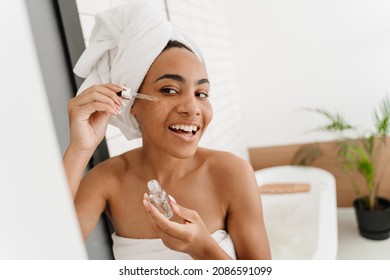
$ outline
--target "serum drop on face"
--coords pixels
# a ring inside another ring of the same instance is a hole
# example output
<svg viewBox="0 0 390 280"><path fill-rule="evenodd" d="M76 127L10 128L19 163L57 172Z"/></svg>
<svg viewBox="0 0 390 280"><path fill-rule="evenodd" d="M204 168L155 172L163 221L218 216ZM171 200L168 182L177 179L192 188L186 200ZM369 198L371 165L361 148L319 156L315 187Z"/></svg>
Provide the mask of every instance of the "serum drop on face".
<svg viewBox="0 0 390 280"><path fill-rule="evenodd" d="M166 193L161 187L158 181L156 180L150 180L147 185L150 193L149 195L151 202L159 211L161 213L166 217L169 219L173 216L173 211L168 201L168 197Z"/></svg>

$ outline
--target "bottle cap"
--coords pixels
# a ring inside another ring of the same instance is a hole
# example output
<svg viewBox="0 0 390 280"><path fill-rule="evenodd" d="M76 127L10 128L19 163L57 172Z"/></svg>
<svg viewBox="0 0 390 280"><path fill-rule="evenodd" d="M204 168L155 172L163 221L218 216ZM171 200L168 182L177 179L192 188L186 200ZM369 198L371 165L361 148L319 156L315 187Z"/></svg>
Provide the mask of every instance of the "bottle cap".
<svg viewBox="0 0 390 280"><path fill-rule="evenodd" d="M147 186L150 192L152 193L156 193L160 191L161 189L161 188L158 181L154 179L150 181L147 184Z"/></svg>

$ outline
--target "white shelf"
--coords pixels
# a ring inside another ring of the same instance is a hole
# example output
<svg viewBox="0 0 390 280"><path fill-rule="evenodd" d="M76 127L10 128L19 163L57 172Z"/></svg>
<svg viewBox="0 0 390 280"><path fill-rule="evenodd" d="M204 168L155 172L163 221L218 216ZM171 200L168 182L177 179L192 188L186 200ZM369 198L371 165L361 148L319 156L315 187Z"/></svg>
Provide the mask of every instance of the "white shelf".
<svg viewBox="0 0 390 280"><path fill-rule="evenodd" d="M390 260L390 239L378 241L364 238L359 233L354 209L352 208L338 208L338 250L337 259L342 260Z"/></svg>

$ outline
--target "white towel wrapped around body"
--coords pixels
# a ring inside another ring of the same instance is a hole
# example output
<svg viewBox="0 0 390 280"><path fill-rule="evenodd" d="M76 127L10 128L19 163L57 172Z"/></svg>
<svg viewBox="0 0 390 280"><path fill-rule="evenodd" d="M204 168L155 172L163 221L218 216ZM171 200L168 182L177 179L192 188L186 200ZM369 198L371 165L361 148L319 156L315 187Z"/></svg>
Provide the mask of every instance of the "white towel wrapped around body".
<svg viewBox="0 0 390 280"><path fill-rule="evenodd" d="M116 260L190 260L192 259L190 255L169 249L165 245L160 238L152 239L137 239L127 238L119 236L115 233L112 234L113 244L113 253ZM210 234L211 236L219 245L232 259L237 259L234 244L229 234L224 230L217 230Z"/></svg>
<svg viewBox="0 0 390 280"><path fill-rule="evenodd" d="M126 4L118 6L101 13L96 13L95 24L92 31L89 45L83 53L74 68L75 74L85 79L78 92L80 93L91 85L112 83L117 84L124 84L135 91L138 90L151 65L167 44L169 40L176 40L188 46L204 62L202 55L196 45L181 31L167 20L162 7L150 1L140 0L129 0ZM132 102L128 102L121 114L111 117L110 124L118 127L128 140L140 137L141 133L137 122L130 112Z"/></svg>

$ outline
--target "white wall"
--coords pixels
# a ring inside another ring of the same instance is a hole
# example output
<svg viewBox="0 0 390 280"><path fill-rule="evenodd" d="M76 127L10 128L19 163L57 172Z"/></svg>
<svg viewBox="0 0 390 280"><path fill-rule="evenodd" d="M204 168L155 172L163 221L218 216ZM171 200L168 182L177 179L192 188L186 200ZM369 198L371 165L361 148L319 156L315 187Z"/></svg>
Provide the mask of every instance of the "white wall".
<svg viewBox="0 0 390 280"><path fill-rule="evenodd" d="M1 224L0 239L0 259L86 259L86 254L72 200L66 181L61 162L61 156L39 67L24 1L0 1L0 34L5 38L0 45L0 51L3 55L0 65L1 101L0 119L1 125L0 150L0 220Z"/></svg>
<svg viewBox="0 0 390 280"><path fill-rule="evenodd" d="M323 119L307 112L298 111L304 107L319 107L342 113L353 124L366 128L370 126L373 108L386 94L390 96L390 1L383 0L247 0L228 0L227 3L239 81L239 93L244 103L242 110L244 117L243 127L250 147L277 145L329 139L329 135L314 133L307 133L307 131L320 125Z"/></svg>

